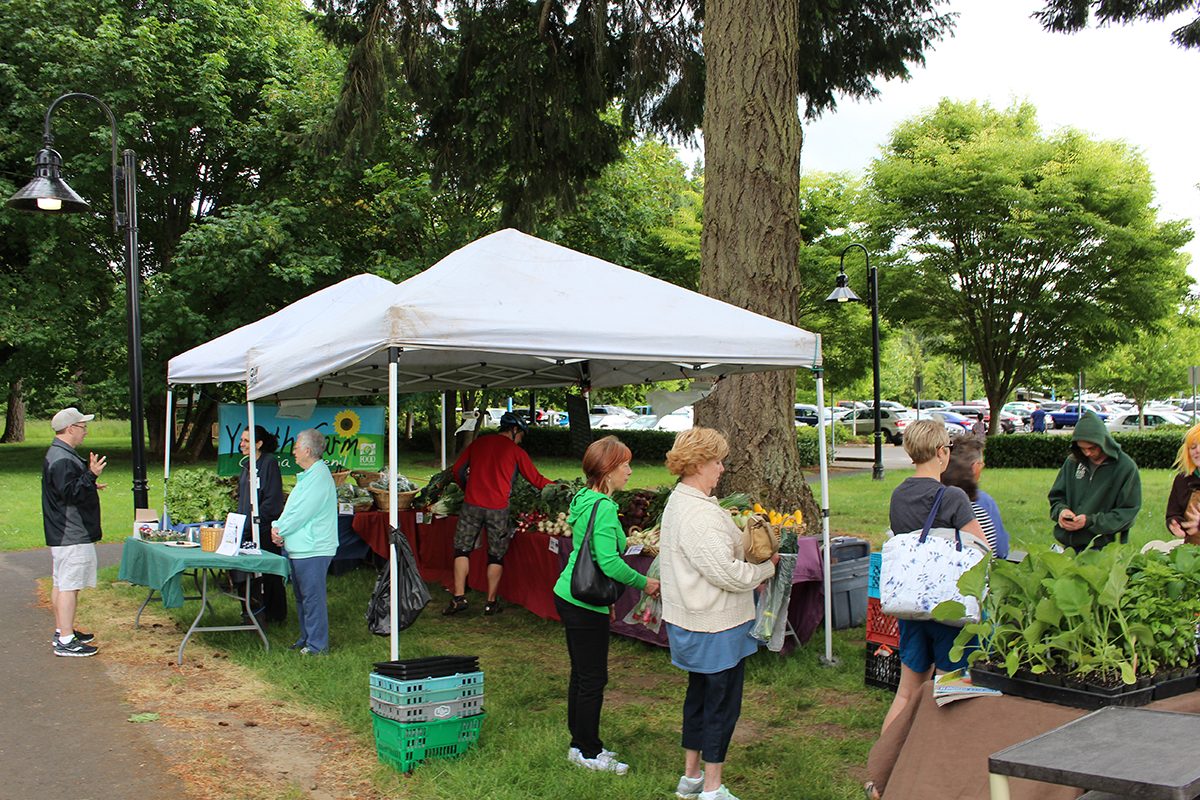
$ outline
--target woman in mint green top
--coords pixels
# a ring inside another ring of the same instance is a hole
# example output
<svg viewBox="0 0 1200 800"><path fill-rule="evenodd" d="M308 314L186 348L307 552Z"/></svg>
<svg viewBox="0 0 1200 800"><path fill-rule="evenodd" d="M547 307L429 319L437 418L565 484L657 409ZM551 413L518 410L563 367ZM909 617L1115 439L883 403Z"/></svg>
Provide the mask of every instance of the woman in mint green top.
<svg viewBox="0 0 1200 800"><path fill-rule="evenodd" d="M299 637L293 647L304 655L323 654L330 648L326 594L326 573L338 545L336 488L328 468L322 460L326 444L325 436L314 428L298 433L292 452L297 464L304 470L297 475L296 486L288 497L283 511L272 527L272 542L281 546L289 562L299 621Z"/></svg>
<svg viewBox="0 0 1200 800"><path fill-rule="evenodd" d="M599 735L599 724L607 673L610 613L608 608L587 604L573 597L570 588L571 578L579 548L575 547L554 588L555 606L564 625L571 667L568 695L568 726L571 736L567 759L572 763L593 770L625 774L629 766L617 760L614 753L604 748ZM659 592L659 581L636 572L620 556L626 541L611 494L625 486L631 473L629 449L615 437L609 436L590 444L581 463L588 485L572 498L569 518L575 543L583 540L593 508L598 506L592 532L591 548L601 571L617 581L655 595Z"/></svg>

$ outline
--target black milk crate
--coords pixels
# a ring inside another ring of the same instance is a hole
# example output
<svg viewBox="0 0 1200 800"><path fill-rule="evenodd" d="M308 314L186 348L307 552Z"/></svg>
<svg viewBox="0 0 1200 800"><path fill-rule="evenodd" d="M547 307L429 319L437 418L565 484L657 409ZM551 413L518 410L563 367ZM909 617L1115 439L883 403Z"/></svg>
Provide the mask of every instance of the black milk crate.
<svg viewBox="0 0 1200 800"><path fill-rule="evenodd" d="M428 657L374 663L374 672L400 681L442 677L458 674L465 674L479 671L478 656L432 656Z"/></svg>
<svg viewBox="0 0 1200 800"><path fill-rule="evenodd" d="M894 691L898 688L901 665L898 649L883 645L869 642L866 646L866 657L864 681L866 685Z"/></svg>

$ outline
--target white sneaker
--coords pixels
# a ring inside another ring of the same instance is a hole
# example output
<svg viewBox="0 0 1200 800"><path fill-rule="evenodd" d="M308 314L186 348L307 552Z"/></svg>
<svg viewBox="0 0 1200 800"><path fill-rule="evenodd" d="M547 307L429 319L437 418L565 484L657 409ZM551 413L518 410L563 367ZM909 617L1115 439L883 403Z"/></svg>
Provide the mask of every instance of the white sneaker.
<svg viewBox="0 0 1200 800"><path fill-rule="evenodd" d="M698 800L704 784L704 775L702 771L700 776L696 778L690 778L685 775L681 776L676 789L676 797L680 800Z"/></svg>
<svg viewBox="0 0 1200 800"><path fill-rule="evenodd" d="M696 796L701 800L739 800L727 788L727 787L723 784L713 791L702 791Z"/></svg>
<svg viewBox="0 0 1200 800"><path fill-rule="evenodd" d="M625 775L628 771L629 765L615 759L611 753L603 750L595 757L590 759L583 756L581 750L571 747L568 752L568 760L572 763L596 771L611 772L618 775Z"/></svg>

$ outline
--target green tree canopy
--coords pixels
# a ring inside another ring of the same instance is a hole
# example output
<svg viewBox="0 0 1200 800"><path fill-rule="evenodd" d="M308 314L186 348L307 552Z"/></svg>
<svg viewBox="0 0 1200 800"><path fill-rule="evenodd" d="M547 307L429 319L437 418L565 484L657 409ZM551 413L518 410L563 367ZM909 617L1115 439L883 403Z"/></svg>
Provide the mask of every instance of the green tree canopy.
<svg viewBox="0 0 1200 800"><path fill-rule="evenodd" d="M986 395L994 408L1042 368L1073 373L1109 347L1132 340L1138 330L1171 313L1187 292L1186 256L1178 250L1192 238L1185 223L1157 220L1149 171L1140 155L1123 143L1093 140L1072 129L1045 136L1037 126L1034 108L1026 102L1001 111L986 104L943 101L932 112L899 125L870 172L877 228L890 236L909 264L890 272L881 294L895 299L889 306L893 319L909 319L924 331L941 335L951 351L971 353L982 373Z"/></svg>
<svg viewBox="0 0 1200 800"><path fill-rule="evenodd" d="M1200 0L1046 0L1045 7L1033 15L1047 30L1072 33L1084 29L1093 15L1101 25L1116 23L1126 24L1139 20L1164 20L1178 14L1200 11ZM1176 29L1172 35L1172 40L1176 45L1186 48L1200 47L1200 13L1196 18Z"/></svg>

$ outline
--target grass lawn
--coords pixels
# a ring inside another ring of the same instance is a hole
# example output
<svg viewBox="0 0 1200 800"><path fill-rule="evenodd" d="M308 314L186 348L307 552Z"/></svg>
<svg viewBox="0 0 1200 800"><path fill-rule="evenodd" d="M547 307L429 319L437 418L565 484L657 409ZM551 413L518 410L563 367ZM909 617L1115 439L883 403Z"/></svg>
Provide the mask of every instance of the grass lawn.
<svg viewBox="0 0 1200 800"><path fill-rule="evenodd" d="M587 772L568 765L565 696L569 663L561 626L512 607L493 617L483 617L479 595L466 616L442 617L439 612L448 595L433 586L434 602L400 638L401 657L443 654L478 654L485 674L484 706L487 715L479 746L459 759L428 762L406 778L381 765L374 776L383 793L393 797L510 800L574 798L639 799L670 796L683 766L677 735L687 676L670 665L667 651L617 636L612 641L602 732L605 744L633 766L626 778ZM763 651L748 661L745 701L726 770L727 782L738 796L847 800L860 797L867 756L892 695L863 687L863 630L859 628L835 633L835 651L841 662L835 669L820 665L821 633L788 659ZM362 569L328 579L333 648L329 657L307 660L286 649L296 636L294 613L285 626L268 629L273 649L265 653L256 638L242 633L211 633L197 636L187 648L214 647L266 679L281 699L300 699L348 725L362 748L373 748L368 698L368 676L372 662L388 658L388 640L368 634L363 617L375 577L371 569ZM97 591L86 593L82 602L127 607L130 619L146 590L114 583L115 569L108 569ZM195 612L194 604L167 612L183 633ZM218 617L235 624L238 615L232 600L216 600Z"/></svg>
<svg viewBox="0 0 1200 800"><path fill-rule="evenodd" d="M627 798L631 800L670 794L681 771L678 728L686 675L671 666L666 651L626 639L613 638L602 730L606 743L633 766L625 778L586 772L566 764L565 692L568 663L561 627L513 607L494 617L482 617L477 595L467 616L441 617L446 592L433 586L434 601L413 627L401 634L401 657L443 654L479 654L485 675L484 704L487 716L479 746L460 759L426 763L406 778L380 765L373 778L389 796L420 798ZM739 796L844 800L860 797L866 757L891 698L888 692L863 687L863 629L835 632L836 667L821 666L822 634L787 659L762 651L748 661L745 703L726 771L728 785ZM368 634L363 618L376 575L365 568L328 579L333 651L327 658L303 659L285 648L296 638L295 619L269 630L273 649L264 653L256 639L241 633L207 633L188 647L214 647L266 679L281 698L299 699L346 724L363 748L372 748L367 678L372 662L388 658L388 640ZM0 445L0 549L22 549L42 545L39 488L41 458L50 438L48 424L31 423L36 440L20 445ZM996 498L1016 545L1027 547L1051 541L1046 496L1054 470L987 470L983 486ZM830 482L832 532L882 541L890 492L909 472L895 469L880 483L863 474L836 477ZM121 540L132 523L128 427L100 420L92 424L85 447L109 455L108 488L101 496L108 540ZM1133 535L1138 542L1164 536L1161 518L1172 474L1143 470L1144 509ZM116 570L108 569L98 590L84 594L83 604L111 604L134 611L145 589L115 584ZM657 486L671 481L662 466L635 464L632 485ZM575 460L538 459L538 467L551 478L579 475ZM438 468L427 456L403 458L402 471L422 480ZM150 468L151 499L162 502L161 464ZM187 607L167 612L184 631L196 609ZM234 622L238 611L231 601L217 600L218 617Z"/></svg>

